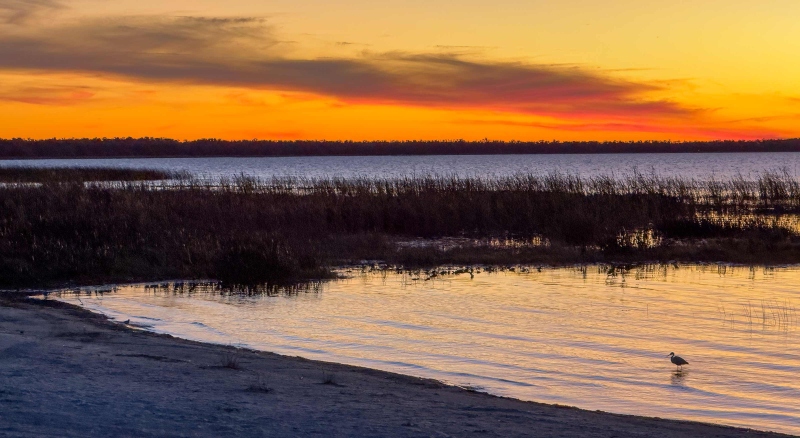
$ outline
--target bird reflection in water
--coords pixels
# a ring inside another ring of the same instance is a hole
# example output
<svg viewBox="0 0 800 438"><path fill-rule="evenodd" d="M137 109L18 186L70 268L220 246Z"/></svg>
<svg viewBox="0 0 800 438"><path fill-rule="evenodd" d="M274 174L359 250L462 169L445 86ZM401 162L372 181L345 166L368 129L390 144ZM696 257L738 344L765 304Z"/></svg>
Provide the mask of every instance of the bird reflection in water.
<svg viewBox="0 0 800 438"><path fill-rule="evenodd" d="M685 380L689 374L689 370L678 370L671 373L671 384L675 386L685 386Z"/></svg>

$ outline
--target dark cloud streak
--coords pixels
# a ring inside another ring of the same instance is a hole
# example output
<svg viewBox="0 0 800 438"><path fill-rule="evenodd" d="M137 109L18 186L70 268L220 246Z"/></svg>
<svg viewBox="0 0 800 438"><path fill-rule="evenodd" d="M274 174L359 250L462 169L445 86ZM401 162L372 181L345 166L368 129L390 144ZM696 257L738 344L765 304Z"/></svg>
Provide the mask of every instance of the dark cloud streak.
<svg viewBox="0 0 800 438"><path fill-rule="evenodd" d="M84 21L78 24L38 30L24 34L0 33L0 69L93 72L120 75L146 81L165 81L307 92L331 96L351 103L380 103L449 108L474 108L571 117L598 115L627 118L688 115L691 111L667 101L643 99L648 92L660 90L657 86L618 79L577 67L478 60L451 53L417 54L403 52L367 53L355 58L294 59L281 52L281 43L263 20L250 18L143 17L122 17ZM6 0L1 4L12 5L20 1ZM46 3L50 0L23 3Z"/></svg>

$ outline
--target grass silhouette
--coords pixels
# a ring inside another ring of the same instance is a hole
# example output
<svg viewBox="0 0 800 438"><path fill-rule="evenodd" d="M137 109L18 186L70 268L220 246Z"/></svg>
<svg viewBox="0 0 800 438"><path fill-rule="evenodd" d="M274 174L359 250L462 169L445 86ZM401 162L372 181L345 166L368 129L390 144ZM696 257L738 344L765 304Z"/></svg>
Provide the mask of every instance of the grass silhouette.
<svg viewBox="0 0 800 438"><path fill-rule="evenodd" d="M715 261L763 264L800 262L800 240L794 227L800 210L800 184L784 172L771 172L752 180L698 181L635 174L625 179L602 177L585 179L568 175L527 175L491 180L450 177L427 177L392 180L294 179L261 180L245 176L208 182L181 175L167 182L88 183L72 178L48 177L46 184L6 184L0 188L0 283L2 288L175 278L216 278L228 284L286 284L305 279L330 277L329 266L374 259L418 268L443 264L554 264L591 262L688 261ZM397 242L422 239L458 238L458 245L402 245Z"/></svg>

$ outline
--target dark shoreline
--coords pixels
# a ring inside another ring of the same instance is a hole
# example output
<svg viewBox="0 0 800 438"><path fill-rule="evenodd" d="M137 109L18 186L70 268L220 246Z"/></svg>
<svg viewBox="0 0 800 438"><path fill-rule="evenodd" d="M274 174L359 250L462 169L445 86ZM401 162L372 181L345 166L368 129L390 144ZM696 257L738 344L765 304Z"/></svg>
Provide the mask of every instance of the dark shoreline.
<svg viewBox="0 0 800 438"><path fill-rule="evenodd" d="M777 437L786 435L696 422L642 417L581 410L577 408L522 401L475 392L434 381L370 369L196 342L130 329L82 308L63 303L15 298L0 294L0 347L4 352L1 373L5 384L0 395L0 404L7 415L0 416L0 430L11 436L105 436L112 434L146 436L250 436L254 435L305 436L570 436L653 436ZM219 359L235 353L237 366L227 368ZM324 373L334 376L332 383L324 384Z"/></svg>
<svg viewBox="0 0 800 438"><path fill-rule="evenodd" d="M326 156L490 155L505 154L615 154L648 153L749 153L800 152L800 139L731 140L674 142L670 141L563 141L473 141L455 140L433 141L337 141L315 140L229 140L207 139L181 141L165 138L112 138L76 139L0 139L0 159L155 158L199 157L279 157Z"/></svg>

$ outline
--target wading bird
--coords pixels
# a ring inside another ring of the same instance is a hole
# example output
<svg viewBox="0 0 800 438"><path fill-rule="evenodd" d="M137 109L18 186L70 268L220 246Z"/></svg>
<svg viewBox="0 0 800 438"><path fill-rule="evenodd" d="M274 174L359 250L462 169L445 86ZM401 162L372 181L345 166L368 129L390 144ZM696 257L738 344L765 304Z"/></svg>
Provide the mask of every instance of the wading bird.
<svg viewBox="0 0 800 438"><path fill-rule="evenodd" d="M671 362L676 365L678 369L682 370L682 366L689 363L687 361L680 357L675 355L672 351L667 357L671 357Z"/></svg>

